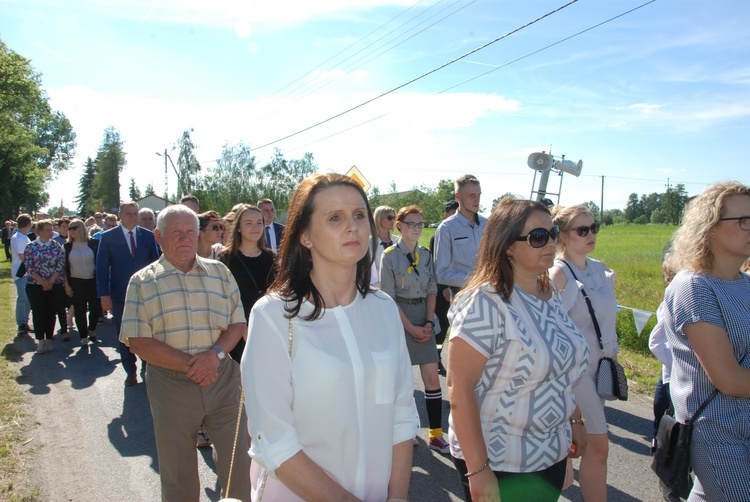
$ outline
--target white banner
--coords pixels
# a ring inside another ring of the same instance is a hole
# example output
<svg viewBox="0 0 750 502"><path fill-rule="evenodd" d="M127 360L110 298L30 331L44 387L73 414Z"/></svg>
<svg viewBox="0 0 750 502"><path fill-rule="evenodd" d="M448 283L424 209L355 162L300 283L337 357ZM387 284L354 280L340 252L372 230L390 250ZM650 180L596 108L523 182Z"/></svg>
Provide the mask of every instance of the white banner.
<svg viewBox="0 0 750 502"><path fill-rule="evenodd" d="M632 308L635 324L637 331L638 335L640 336L645 326L653 314L653 313L648 311Z"/></svg>

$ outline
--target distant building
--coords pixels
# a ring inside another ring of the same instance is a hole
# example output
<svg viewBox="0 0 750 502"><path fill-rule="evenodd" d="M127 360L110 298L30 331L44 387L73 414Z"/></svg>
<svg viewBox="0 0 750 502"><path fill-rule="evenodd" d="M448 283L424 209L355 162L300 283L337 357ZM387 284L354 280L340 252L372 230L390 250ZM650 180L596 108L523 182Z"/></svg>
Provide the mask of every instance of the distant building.
<svg viewBox="0 0 750 502"><path fill-rule="evenodd" d="M139 208L148 208L152 209L156 214L170 205L174 205L175 203L154 194L152 194L135 201L133 201L139 204Z"/></svg>

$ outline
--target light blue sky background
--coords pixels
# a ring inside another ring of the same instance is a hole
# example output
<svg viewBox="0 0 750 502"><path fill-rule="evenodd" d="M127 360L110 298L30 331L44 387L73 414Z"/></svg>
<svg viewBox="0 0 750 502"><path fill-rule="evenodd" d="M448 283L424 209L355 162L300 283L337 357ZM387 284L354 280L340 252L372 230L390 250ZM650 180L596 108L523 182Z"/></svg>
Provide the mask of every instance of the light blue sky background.
<svg viewBox="0 0 750 502"><path fill-rule="evenodd" d="M484 206L506 191L529 197L535 173L525 165L529 153L546 150L584 164L581 177L564 176L561 203L599 202L604 175L604 208L624 208L629 193L663 192L667 184L684 183L691 194L713 181L735 179L749 184L747 142L750 109L750 3L743 0L659 0L550 48L530 54L645 3L637 0L580 0L574 4L446 68L326 124L275 144L290 159L311 151L322 170L344 171L356 164L371 183L386 191L393 180L400 191L470 172L482 181ZM256 148L305 128L400 85L566 4L565 0L333 0L215 1L193 0L0 0L0 37L13 50L32 60L55 107L68 115L78 135L77 169L66 172L50 186L51 204L73 207L84 160L94 155L107 125L116 126L125 142L128 164L121 176L124 199L132 176L142 190L150 181L160 195L164 192L163 160L154 153L171 147L186 128L193 128L204 170L213 166L223 144L243 141ZM260 164L271 158L273 146L255 151ZM559 177L552 176L548 191L557 192ZM175 191L176 178L170 171L169 194Z"/></svg>

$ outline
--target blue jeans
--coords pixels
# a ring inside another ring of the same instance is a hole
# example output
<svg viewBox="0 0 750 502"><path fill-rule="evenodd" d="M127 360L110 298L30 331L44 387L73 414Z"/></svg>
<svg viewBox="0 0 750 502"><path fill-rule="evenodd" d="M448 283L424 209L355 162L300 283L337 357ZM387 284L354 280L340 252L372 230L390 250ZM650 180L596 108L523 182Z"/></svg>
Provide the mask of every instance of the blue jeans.
<svg viewBox="0 0 750 502"><path fill-rule="evenodd" d="M14 279L14 281L17 291L17 297L15 314L16 318L16 323L18 326L28 324L31 308L26 291L26 287L28 275L23 275L25 277Z"/></svg>

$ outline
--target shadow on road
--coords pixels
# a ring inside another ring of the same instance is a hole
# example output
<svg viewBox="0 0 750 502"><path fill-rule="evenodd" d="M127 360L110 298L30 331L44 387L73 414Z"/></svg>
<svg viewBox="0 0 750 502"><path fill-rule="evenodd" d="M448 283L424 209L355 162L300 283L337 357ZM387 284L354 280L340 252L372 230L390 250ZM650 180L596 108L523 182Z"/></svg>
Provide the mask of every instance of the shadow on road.
<svg viewBox="0 0 750 502"><path fill-rule="evenodd" d="M137 457L146 456L150 457L150 466L153 471L158 473L158 460L155 440L153 430L153 424L148 401L145 384L141 383L134 386L124 388L122 410L121 416L114 418L107 426L109 440L122 457Z"/></svg>

